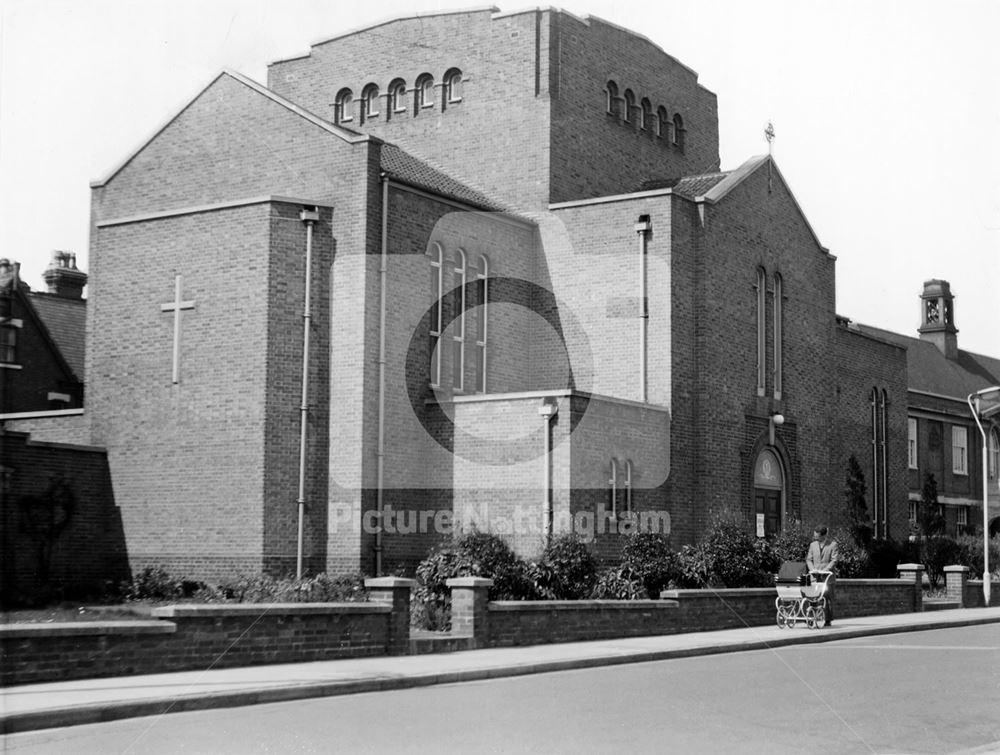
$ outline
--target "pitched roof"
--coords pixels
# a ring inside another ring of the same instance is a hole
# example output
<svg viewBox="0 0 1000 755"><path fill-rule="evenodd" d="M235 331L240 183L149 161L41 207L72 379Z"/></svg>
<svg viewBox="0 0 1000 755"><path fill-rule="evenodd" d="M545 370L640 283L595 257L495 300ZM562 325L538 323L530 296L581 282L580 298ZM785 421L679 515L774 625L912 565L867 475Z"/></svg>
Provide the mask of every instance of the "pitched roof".
<svg viewBox="0 0 1000 755"><path fill-rule="evenodd" d="M506 210L504 206L453 178L393 144L385 143L381 150L381 170L391 179L475 206L482 209L502 212Z"/></svg>
<svg viewBox="0 0 1000 755"><path fill-rule="evenodd" d="M86 299L71 299L51 294L33 291L29 293L30 300L36 312L48 330L49 334L77 378L84 381L85 351Z"/></svg>
<svg viewBox="0 0 1000 755"><path fill-rule="evenodd" d="M1000 359L977 354L959 349L956 360L950 360L931 342L862 324L851 325L861 332L906 347L907 355L908 385L910 389L964 400L969 394L986 387L1000 384Z"/></svg>
<svg viewBox="0 0 1000 755"><path fill-rule="evenodd" d="M229 69L225 69L217 75L181 108L171 116L136 148L129 152L127 156L103 178L91 182L90 187L96 188L106 185L127 165L197 100L222 78L228 77L269 99L323 130L349 143L363 142L376 139L366 134L361 134L344 128L307 111L301 107L243 75Z"/></svg>

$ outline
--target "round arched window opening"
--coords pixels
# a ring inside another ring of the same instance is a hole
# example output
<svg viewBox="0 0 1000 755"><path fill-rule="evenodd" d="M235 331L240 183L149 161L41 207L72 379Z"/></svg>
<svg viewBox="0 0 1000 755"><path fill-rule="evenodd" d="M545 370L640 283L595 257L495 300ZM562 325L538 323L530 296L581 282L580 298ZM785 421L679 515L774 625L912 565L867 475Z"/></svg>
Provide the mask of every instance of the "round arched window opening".
<svg viewBox="0 0 1000 755"><path fill-rule="evenodd" d="M785 505L785 478L781 462L777 455L771 449L764 449L758 454L754 467L754 507L756 523L756 534L760 537L772 536L781 532L785 515L784 511Z"/></svg>

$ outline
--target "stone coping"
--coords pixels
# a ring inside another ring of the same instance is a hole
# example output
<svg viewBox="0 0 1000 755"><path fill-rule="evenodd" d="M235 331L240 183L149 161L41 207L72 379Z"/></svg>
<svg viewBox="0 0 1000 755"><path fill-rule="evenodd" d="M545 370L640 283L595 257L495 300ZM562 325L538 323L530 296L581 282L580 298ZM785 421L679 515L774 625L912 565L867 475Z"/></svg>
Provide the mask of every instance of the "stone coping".
<svg viewBox="0 0 1000 755"><path fill-rule="evenodd" d="M359 614L391 613L392 609L388 604L377 602L339 602L337 603L302 603L184 604L159 607L152 609L151 615L161 618L244 616L253 616L266 614L287 616L292 615Z"/></svg>
<svg viewBox="0 0 1000 755"><path fill-rule="evenodd" d="M593 609L624 610L674 609L678 607L677 601L671 600L650 600L552 600L530 601L491 601L488 605L489 611L524 611L529 612L554 611L593 610Z"/></svg>
<svg viewBox="0 0 1000 755"><path fill-rule="evenodd" d="M680 598L686 599L695 598L715 599L721 596L727 597L755 597L765 595L776 595L776 588L772 587L748 588L698 588L665 590L660 593L661 599L668 599L672 600Z"/></svg>
<svg viewBox="0 0 1000 755"><path fill-rule="evenodd" d="M0 639L53 637L60 636L128 635L149 634L171 634L176 632L176 624L164 621L104 621L86 622L27 623L15 623L0 625Z"/></svg>

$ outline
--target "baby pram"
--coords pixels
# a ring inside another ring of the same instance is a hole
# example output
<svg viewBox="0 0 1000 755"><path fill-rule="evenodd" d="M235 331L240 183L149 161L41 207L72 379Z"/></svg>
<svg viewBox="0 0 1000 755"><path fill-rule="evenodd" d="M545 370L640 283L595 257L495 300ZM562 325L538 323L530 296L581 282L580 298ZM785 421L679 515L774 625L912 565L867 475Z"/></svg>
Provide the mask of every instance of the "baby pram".
<svg viewBox="0 0 1000 755"><path fill-rule="evenodd" d="M827 571L817 571L809 572L805 563L788 561L782 563L779 572L775 577L777 596L775 601L777 625L781 628L788 628L802 622L809 628L814 629L823 626L826 620L827 602L825 596L827 588L827 581L833 572Z"/></svg>

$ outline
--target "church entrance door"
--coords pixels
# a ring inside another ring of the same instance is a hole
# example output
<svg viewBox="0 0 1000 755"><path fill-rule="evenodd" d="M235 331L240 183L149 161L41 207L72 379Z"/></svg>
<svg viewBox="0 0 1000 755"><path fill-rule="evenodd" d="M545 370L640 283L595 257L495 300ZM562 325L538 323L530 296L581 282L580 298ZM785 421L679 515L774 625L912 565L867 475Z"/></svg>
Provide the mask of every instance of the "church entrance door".
<svg viewBox="0 0 1000 755"><path fill-rule="evenodd" d="M754 502L756 518L756 535L761 536L770 536L781 532L783 519L784 477L779 459L772 451L765 449L758 455L754 472Z"/></svg>

